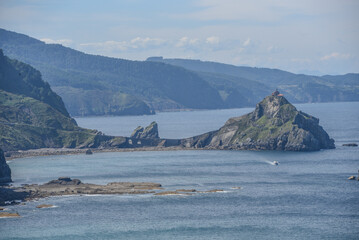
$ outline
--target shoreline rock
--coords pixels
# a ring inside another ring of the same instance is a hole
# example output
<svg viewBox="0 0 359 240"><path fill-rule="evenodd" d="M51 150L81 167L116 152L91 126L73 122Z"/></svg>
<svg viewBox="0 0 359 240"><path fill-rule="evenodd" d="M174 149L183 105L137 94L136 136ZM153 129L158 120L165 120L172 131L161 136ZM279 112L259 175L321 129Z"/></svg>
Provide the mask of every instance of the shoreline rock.
<svg viewBox="0 0 359 240"><path fill-rule="evenodd" d="M53 180L41 185L33 184L29 184L18 187L4 187L0 188L0 205L5 205L6 202L15 203L21 203L21 201L26 201L55 196L90 194L92 195L101 194L143 194L156 193L152 190L162 189L161 184L146 182L113 182L106 185L99 185L86 183L82 183L79 179L73 179L66 177L61 177L56 180Z"/></svg>
<svg viewBox="0 0 359 240"><path fill-rule="evenodd" d="M39 209L46 208L52 208L56 206L49 204L42 204L37 206L35 207L37 208L41 208Z"/></svg>
<svg viewBox="0 0 359 240"><path fill-rule="evenodd" d="M342 144L342 146L351 147L356 147L359 145L355 143L348 143L346 144Z"/></svg>
<svg viewBox="0 0 359 240"><path fill-rule="evenodd" d="M22 217L17 213L2 212L0 212L0 213L0 218L11 218Z"/></svg>
<svg viewBox="0 0 359 240"><path fill-rule="evenodd" d="M166 191L162 192L156 193L153 195L157 196L161 196L176 195L192 195L192 194L184 192L172 191Z"/></svg>
<svg viewBox="0 0 359 240"><path fill-rule="evenodd" d="M220 189L214 189L210 190L204 191L200 191L197 193L211 193L224 192L224 190Z"/></svg>
<svg viewBox="0 0 359 240"><path fill-rule="evenodd" d="M87 155L92 155L94 153L90 150L92 149L87 149L85 153Z"/></svg>

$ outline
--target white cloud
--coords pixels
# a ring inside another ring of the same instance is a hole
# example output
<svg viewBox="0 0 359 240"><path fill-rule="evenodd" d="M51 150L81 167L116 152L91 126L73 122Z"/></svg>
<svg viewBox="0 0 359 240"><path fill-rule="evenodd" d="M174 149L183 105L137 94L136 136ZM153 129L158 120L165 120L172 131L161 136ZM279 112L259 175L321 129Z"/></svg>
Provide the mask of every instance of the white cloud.
<svg viewBox="0 0 359 240"><path fill-rule="evenodd" d="M243 46L247 46L251 43L251 39L250 38L246 38L248 39L243 43Z"/></svg>
<svg viewBox="0 0 359 240"><path fill-rule="evenodd" d="M157 47L162 45L166 43L166 40L158 38L153 38L145 37L147 38L136 37L129 41L112 41L114 40L102 42L88 43L83 43L79 45L82 47L88 47L102 49L106 51L116 50L125 51L131 49L141 49Z"/></svg>
<svg viewBox="0 0 359 240"><path fill-rule="evenodd" d="M342 54L337 52L333 52L333 53L326 55L320 58L320 60L325 61L332 59L346 59L350 58L351 55L349 54Z"/></svg>
<svg viewBox="0 0 359 240"><path fill-rule="evenodd" d="M177 47L181 47L190 46L197 45L195 44L199 43L199 39L195 38L191 38L193 39L187 37L183 37L179 39L175 45Z"/></svg>
<svg viewBox="0 0 359 240"><path fill-rule="evenodd" d="M47 44L60 44L66 46L70 45L73 41L70 39L60 39L56 40L48 38L41 38L43 39L39 39Z"/></svg>
<svg viewBox="0 0 359 240"><path fill-rule="evenodd" d="M215 36L211 36L211 37L206 38L206 43L213 44L218 44L219 42L219 38Z"/></svg>
<svg viewBox="0 0 359 240"><path fill-rule="evenodd" d="M106 50L119 50L123 51L128 49L128 44L124 41L119 42L117 41L104 41L106 42L88 43L83 43L79 45L82 47L88 47L101 49Z"/></svg>
<svg viewBox="0 0 359 240"><path fill-rule="evenodd" d="M130 47L135 48L141 47L144 48L151 46L159 46L165 43L166 41L166 40L158 38L151 38L147 37L145 38L137 37L133 39L129 42Z"/></svg>

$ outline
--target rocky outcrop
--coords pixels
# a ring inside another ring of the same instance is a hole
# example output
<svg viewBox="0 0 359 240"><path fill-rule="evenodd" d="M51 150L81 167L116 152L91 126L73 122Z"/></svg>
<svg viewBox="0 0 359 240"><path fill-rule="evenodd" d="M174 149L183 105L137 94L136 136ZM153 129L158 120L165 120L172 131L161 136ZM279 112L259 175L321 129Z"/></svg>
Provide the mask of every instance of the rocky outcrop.
<svg viewBox="0 0 359 240"><path fill-rule="evenodd" d="M7 163L6 162L3 150L1 148L0 151L0 184L5 183L11 182L11 171Z"/></svg>
<svg viewBox="0 0 359 240"><path fill-rule="evenodd" d="M28 185L24 185L20 187L6 187L0 188L0 205L4 205L8 202L12 203L18 201L23 201L54 196L89 194L139 194L154 193L154 190L161 189L161 184L146 182L113 182L106 185L99 185L86 183L82 183L79 179L72 179L68 177L61 177L57 179L41 185L34 184Z"/></svg>
<svg viewBox="0 0 359 240"><path fill-rule="evenodd" d="M359 145L355 143L346 143L348 144L344 144L341 146L352 147L356 147Z"/></svg>
<svg viewBox="0 0 359 240"><path fill-rule="evenodd" d="M8 218L19 217L21 216L17 213L2 212L0 214L0 218Z"/></svg>
<svg viewBox="0 0 359 240"><path fill-rule="evenodd" d="M229 119L223 127L216 131L207 133L194 137L182 140L183 146L188 147L214 149L233 149L256 150L274 150L297 151L311 151L335 148L334 142L319 124L319 119L299 111L281 95L273 95L267 97L257 104L254 111L243 116Z"/></svg>
<svg viewBox="0 0 359 240"><path fill-rule="evenodd" d="M42 204L37 206L35 207L37 208L41 208L39 209L44 208L52 208L56 206L49 204Z"/></svg>
<svg viewBox="0 0 359 240"><path fill-rule="evenodd" d="M94 153L90 150L92 149L87 149L85 153L87 155L92 155Z"/></svg>
<svg viewBox="0 0 359 240"><path fill-rule="evenodd" d="M150 125L145 128L144 128L141 126L137 127L131 135L131 137L129 138L142 139L157 139L159 138L158 129L158 125L156 122L152 122Z"/></svg>

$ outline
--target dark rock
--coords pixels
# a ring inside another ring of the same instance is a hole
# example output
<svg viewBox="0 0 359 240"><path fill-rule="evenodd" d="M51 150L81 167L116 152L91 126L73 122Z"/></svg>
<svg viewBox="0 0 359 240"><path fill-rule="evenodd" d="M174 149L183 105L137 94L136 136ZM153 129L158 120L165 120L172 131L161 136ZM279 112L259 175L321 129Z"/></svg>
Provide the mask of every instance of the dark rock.
<svg viewBox="0 0 359 240"><path fill-rule="evenodd" d="M259 103L257 105L254 111L243 116L229 119L223 127L218 130L182 140L182 145L186 147L216 149L234 149L257 150L274 150L297 151L311 151L335 148L334 142L319 124L319 119L299 111L282 96L279 95L275 96L269 96Z"/></svg>
<svg viewBox="0 0 359 240"><path fill-rule="evenodd" d="M142 126L138 126L133 132L130 137L133 138L141 138L142 132L143 134L144 128Z"/></svg>
<svg viewBox="0 0 359 240"><path fill-rule="evenodd" d="M348 144L344 144L341 146L355 147L356 147L359 145L355 143L346 143Z"/></svg>
<svg viewBox="0 0 359 240"><path fill-rule="evenodd" d="M11 171L7 163L6 162L3 150L1 148L0 151L0 184L4 183L8 183L12 181L11 178Z"/></svg>
<svg viewBox="0 0 359 240"><path fill-rule="evenodd" d="M68 177L59 177L58 180L61 181L69 182L73 180L72 179Z"/></svg>
<svg viewBox="0 0 359 240"><path fill-rule="evenodd" d="M15 203L14 199L15 200L22 200L26 199L29 195L29 193L28 192L18 191L15 190L7 187L0 187L0 205L7 205L5 204L9 202L11 203Z"/></svg>
<svg viewBox="0 0 359 240"><path fill-rule="evenodd" d="M145 128L141 127L142 126L137 127L131 135L131 138L140 139L157 139L159 138L158 129L158 125L156 122L152 122L150 125Z"/></svg>
<svg viewBox="0 0 359 240"><path fill-rule="evenodd" d="M86 155L90 155L94 153L90 150L92 149L87 149L85 153Z"/></svg>
<svg viewBox="0 0 359 240"><path fill-rule="evenodd" d="M78 179L72 179L68 177L61 177L56 180L49 181L48 183L44 184L45 185L79 185L83 183Z"/></svg>

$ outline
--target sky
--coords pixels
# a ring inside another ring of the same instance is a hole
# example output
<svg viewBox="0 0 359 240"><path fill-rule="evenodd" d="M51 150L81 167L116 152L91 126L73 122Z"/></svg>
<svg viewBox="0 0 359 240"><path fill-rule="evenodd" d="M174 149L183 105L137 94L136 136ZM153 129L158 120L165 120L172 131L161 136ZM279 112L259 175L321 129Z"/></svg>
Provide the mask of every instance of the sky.
<svg viewBox="0 0 359 240"><path fill-rule="evenodd" d="M359 73L359 1L355 0L199 0L86 0L63 0L59 1L47 0L0 0L0 28L25 34L48 43L58 43L87 53L133 60L143 60L152 56L162 56L166 58L183 58L226 63L241 66L276 68L292 72L317 75L355 73Z"/></svg>

